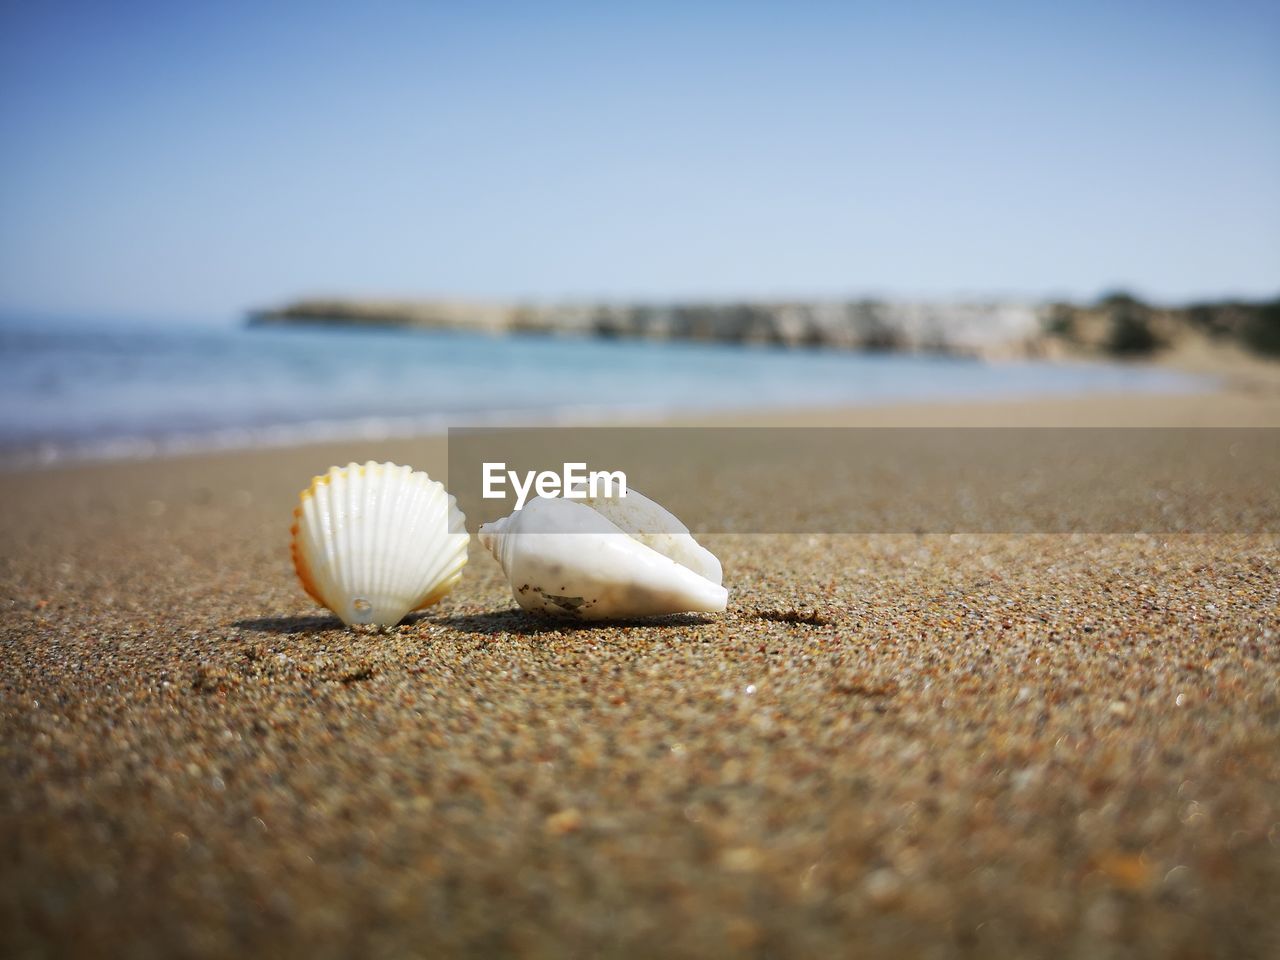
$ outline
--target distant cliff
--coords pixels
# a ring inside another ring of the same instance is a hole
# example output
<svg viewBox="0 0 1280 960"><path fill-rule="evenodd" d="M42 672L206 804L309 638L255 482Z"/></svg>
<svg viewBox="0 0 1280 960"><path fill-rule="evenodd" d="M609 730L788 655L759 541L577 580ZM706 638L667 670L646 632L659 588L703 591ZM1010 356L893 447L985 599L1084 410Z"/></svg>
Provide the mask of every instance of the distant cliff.
<svg viewBox="0 0 1280 960"><path fill-rule="evenodd" d="M1237 341L1254 351L1280 355L1280 300L1263 303L1216 303L1174 308L1150 306L1127 294L1117 292L1093 304L989 302L941 303L866 300L848 301L639 304L535 304L416 300L311 299L249 314L253 325L326 325L463 330L497 334L512 332L834 347L839 349L931 352L992 358L1053 356L1074 353L1132 356L1155 353L1187 336Z"/></svg>

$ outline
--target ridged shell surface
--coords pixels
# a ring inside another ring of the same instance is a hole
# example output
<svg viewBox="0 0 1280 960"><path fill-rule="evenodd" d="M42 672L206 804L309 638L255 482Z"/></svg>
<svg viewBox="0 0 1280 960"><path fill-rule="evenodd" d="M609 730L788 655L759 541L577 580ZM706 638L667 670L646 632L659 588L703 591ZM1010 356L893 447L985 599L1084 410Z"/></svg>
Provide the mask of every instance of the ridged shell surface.
<svg viewBox="0 0 1280 960"><path fill-rule="evenodd" d="M331 468L301 493L292 530L292 556L297 575L307 593L349 625L394 626L410 612L436 603L454 587L466 562L469 537L465 529L465 518L441 483L407 466L370 462Z"/></svg>
<svg viewBox="0 0 1280 960"><path fill-rule="evenodd" d="M686 612L723 612L727 604L727 591L720 583L720 562L693 541L686 529L666 513L679 528L633 536L599 510L580 501L537 497L510 516L480 527L480 540L503 567L518 605L532 613L583 620L635 618ZM653 520L666 524L657 513L641 507L641 526L653 526ZM689 560L698 570L650 546L645 540L667 547L671 553Z"/></svg>

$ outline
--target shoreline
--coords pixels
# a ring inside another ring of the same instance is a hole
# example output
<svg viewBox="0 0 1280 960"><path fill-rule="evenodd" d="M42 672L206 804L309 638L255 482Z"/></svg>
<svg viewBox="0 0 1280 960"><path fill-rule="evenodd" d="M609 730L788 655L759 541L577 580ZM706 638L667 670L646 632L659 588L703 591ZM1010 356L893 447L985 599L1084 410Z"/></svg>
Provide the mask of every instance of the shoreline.
<svg viewBox="0 0 1280 960"><path fill-rule="evenodd" d="M1088 406L1138 403L1145 406L1144 399L1218 396L1235 392L1224 372L1175 371L1203 381L1175 390L1156 386L1129 390L1061 391L919 400L880 399L849 406L709 407L704 409L589 407L574 406L536 412L507 410L480 411L463 415L373 416L235 428L159 437L125 436L98 441L28 449L0 450L0 474L56 469L72 465L121 462L154 462L186 457L306 448L341 444L370 445L445 437L450 429L496 427L550 427L649 426L698 424L733 425L791 425L812 419L812 425L857 425L904 419L939 426L963 421L970 410L982 421L1002 408L1050 411L1060 404Z"/></svg>
<svg viewBox="0 0 1280 960"><path fill-rule="evenodd" d="M384 393L348 384L329 338L311 344L348 402L311 404L313 379L285 379L288 388L272 403L235 402L219 417L209 417L209 398L238 385L197 367L190 389L177 390L169 407L156 398L155 414L136 416L136 397L110 378L65 397L27 424L12 413L0 451L0 470L99 460L138 460L195 452L383 439L440 433L452 426L606 424L610 422L663 422L697 410L699 416L735 417L800 416L852 404L876 410L905 404L999 402L1122 392L1205 392L1246 377L1265 383L1280 367L1217 344L1187 344L1154 362L1098 361L1096 357L1066 356L1050 361L986 361L906 355L841 355L837 352L779 348L717 347L710 354L726 364L705 383L686 359L680 368L689 379L674 380L669 388L647 347L663 344L643 344L634 354L599 345L589 357L588 387L552 390L558 399L533 412L509 409L539 384L539 353L499 355L495 361L519 367L522 389L485 390L483 367L468 374L457 386L405 394L401 404L387 404ZM261 350L236 331L231 339L206 343L206 352L225 349L249 363ZM298 346L289 340L264 351L270 369L293 375L277 354L292 356ZM57 352L41 361L54 379L76 380L76 370L59 366ZM110 360L134 334L108 344L98 361ZM578 368L561 359L555 377L572 379ZM168 346L183 360L192 345L180 337ZM19 411L27 394L10 389L10 403ZM349 416L345 412L397 408L393 413ZM473 366L484 359L462 349L461 362ZM607 378L613 364L623 370L621 385ZM400 369L391 380L404 389L407 375ZM121 432L104 440L94 425ZM726 371L742 366L742 377L726 379ZM99 409L92 389L102 389ZM782 365L768 364L775 352ZM466 407L467 413L442 412Z"/></svg>

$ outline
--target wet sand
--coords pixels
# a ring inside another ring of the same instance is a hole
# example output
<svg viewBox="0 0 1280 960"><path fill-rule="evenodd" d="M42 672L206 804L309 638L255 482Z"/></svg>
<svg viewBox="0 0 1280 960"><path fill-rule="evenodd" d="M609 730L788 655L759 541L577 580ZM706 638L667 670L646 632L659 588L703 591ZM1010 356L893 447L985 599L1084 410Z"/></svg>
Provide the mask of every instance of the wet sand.
<svg viewBox="0 0 1280 960"><path fill-rule="evenodd" d="M1278 536L1035 535L713 536L732 595L726 616L587 628L536 622L516 613L496 564L476 546L459 591L389 635L347 632L304 597L288 565L287 524L298 490L332 462L388 458L440 473L445 444L431 440L318 447L2 474L0 634L0 949L12 956L846 956L1259 957L1280 955L1280 544ZM1108 397L760 417L755 424L1280 425L1280 394L1261 386L1200 397Z"/></svg>

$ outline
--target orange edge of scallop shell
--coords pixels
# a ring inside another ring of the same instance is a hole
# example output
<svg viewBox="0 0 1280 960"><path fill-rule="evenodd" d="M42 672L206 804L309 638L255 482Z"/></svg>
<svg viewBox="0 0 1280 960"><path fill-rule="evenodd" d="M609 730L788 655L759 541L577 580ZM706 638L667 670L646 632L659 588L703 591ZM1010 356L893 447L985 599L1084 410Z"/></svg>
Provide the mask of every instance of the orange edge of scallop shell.
<svg viewBox="0 0 1280 960"><path fill-rule="evenodd" d="M291 538L290 551L295 572L304 590L315 602L328 609L328 605L321 596L310 567L300 547L299 540L300 525L306 500L313 496L318 485L329 483L330 476L328 474L313 477L310 486L301 492L299 505L293 511L294 522L291 527Z"/></svg>
<svg viewBox="0 0 1280 960"><path fill-rule="evenodd" d="M453 577L439 585L425 597L421 603L414 607L413 611L423 610L439 602L452 591L461 578L461 567ZM462 566L466 565L465 559Z"/></svg>

